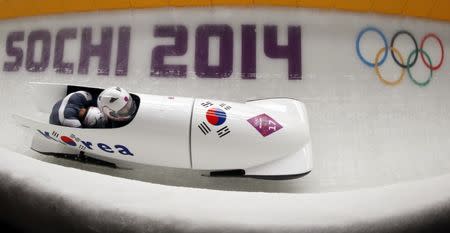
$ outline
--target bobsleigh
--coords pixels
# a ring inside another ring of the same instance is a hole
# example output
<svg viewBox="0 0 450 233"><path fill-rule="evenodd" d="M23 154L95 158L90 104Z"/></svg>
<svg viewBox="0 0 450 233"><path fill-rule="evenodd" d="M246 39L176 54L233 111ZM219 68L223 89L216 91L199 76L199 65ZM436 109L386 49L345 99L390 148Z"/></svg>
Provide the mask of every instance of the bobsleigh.
<svg viewBox="0 0 450 233"><path fill-rule="evenodd" d="M14 115L18 123L35 131L30 148L44 154L75 155L81 153L91 158L113 164L118 167L131 168L140 165L150 165L201 170L203 174L214 176L238 176L269 179L290 179L299 177L309 173L313 165L310 132L307 113L304 104L296 100L287 98L278 98L255 100L239 103L217 100L170 96L163 96L134 93L130 93L138 108L133 119L125 125L115 128L73 128L49 124L48 119L53 104L68 94L80 90L89 91L95 99L103 89L98 88L61 84L31 83L33 101L38 110L34 116Z"/></svg>

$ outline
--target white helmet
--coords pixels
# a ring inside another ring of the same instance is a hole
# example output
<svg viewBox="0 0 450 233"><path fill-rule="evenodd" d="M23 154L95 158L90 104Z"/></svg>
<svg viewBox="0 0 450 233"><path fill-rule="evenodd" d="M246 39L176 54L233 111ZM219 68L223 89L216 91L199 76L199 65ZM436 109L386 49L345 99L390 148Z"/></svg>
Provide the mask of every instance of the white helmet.
<svg viewBox="0 0 450 233"><path fill-rule="evenodd" d="M98 97L97 104L103 113L109 118L116 121L125 121L131 119L136 110L136 106L135 103L128 92L126 90L119 87L110 87L101 92Z"/></svg>
<svg viewBox="0 0 450 233"><path fill-rule="evenodd" d="M87 112L83 121L83 126L87 128L104 128L106 125L108 119L107 118L100 110L99 108L95 107L90 107Z"/></svg>

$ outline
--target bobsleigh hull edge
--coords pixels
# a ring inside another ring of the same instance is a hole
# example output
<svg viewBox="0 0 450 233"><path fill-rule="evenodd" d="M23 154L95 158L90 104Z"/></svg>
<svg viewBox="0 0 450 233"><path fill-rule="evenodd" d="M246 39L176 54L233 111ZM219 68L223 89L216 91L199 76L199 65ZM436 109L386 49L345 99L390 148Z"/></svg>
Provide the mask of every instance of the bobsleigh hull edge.
<svg viewBox="0 0 450 233"><path fill-rule="evenodd" d="M32 148L43 153L76 153L83 152L97 159L113 162L118 166L132 167L137 164L184 168L206 171L212 171L211 175L266 177L284 177L289 178L310 172L312 168L312 155L308 119L304 104L296 100L280 98L238 103L224 101L181 97L148 95L134 93L132 98L137 98L139 103L138 110L133 120L128 124L119 128L89 129L73 128L47 124L49 112L42 112L38 115L48 116L39 120L33 118L18 117L19 123L35 130ZM45 90L49 86L63 97L71 91L88 88L84 87L44 84L33 84L41 87L37 89ZM39 111L51 110L55 96L50 102L40 101ZM103 89L89 88L99 93ZM41 105L48 105L47 109Z"/></svg>

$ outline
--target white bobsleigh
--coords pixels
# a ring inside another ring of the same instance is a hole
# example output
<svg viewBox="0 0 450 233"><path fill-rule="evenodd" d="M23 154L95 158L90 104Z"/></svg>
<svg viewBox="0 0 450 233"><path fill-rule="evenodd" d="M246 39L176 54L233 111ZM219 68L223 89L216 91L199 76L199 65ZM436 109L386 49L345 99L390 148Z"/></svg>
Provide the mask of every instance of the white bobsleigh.
<svg viewBox="0 0 450 233"><path fill-rule="evenodd" d="M116 128L73 128L48 124L48 118L53 104L68 94L80 90L89 91L95 98L104 89L60 84L32 83L33 97L38 111L35 116L28 117L15 115L17 121L22 125L35 130L31 149L46 154L77 154L81 152L87 156L114 164L119 167L131 167L141 164L200 170L212 176L241 176L272 179L287 179L299 177L309 173L312 168L312 157L310 133L307 114L304 104L294 99L278 98L249 101L245 103L238 103L216 100L131 93L138 107L134 119L124 126Z"/></svg>

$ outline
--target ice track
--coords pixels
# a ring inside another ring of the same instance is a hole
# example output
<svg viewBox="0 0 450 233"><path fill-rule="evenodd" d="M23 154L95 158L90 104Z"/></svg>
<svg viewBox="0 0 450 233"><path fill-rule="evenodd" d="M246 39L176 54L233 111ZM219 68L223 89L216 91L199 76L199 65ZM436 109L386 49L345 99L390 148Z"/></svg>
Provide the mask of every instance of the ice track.
<svg viewBox="0 0 450 233"><path fill-rule="evenodd" d="M6 35L11 31L22 30L28 33L37 28L47 28L52 32L68 25L79 28L89 25L98 31L102 25L122 25L125 19L134 27L131 39L129 73L127 77L97 76L95 72L87 75L58 75L51 69L41 73L34 73L21 69L16 72L2 72L0 83L0 102L4 109L0 113L0 192L0 217L23 230L43 231L190 232L405 232L436 232L449 226L450 206L450 91L450 67L446 59L427 87L418 87L406 78L401 85L389 88L378 81L373 70L363 65L355 55L355 37L361 29L368 25L376 25L390 38L399 29L409 30L419 38L430 31L439 34L447 54L450 49L450 31L447 23L397 17L296 9L238 9L215 8L206 11L199 9L170 9L171 14L166 14L167 9L117 12L28 18L0 22L0 48L5 48ZM119 170L43 156L28 149L32 133L16 125L10 114L33 112L27 83L31 81L56 82L105 87L119 85L133 92L221 99L233 101L280 96L297 98L306 104L309 114L314 157L314 168L310 174L301 179L284 181L271 181L242 178L209 178L188 170L147 166L131 170ZM207 22L230 22L235 30L235 54L240 54L240 25L248 23L280 25L280 41L286 41L286 24L302 24L302 80L288 80L286 76L286 62L281 60L270 61L264 58L261 39L257 41L258 75L255 80L244 80L240 78L237 60L232 77L220 79L199 78L194 75L192 58L194 51L189 48L186 55L172 62L188 64L188 78L161 78L149 77L149 52L156 42L147 38L152 35L152 22L180 23L180 18L193 20L184 21L192 39L196 25ZM363 40L364 55L373 56L382 45L374 33ZM400 70L389 56L382 70L387 78L396 78ZM75 39L66 51L67 60L76 61L80 52ZM408 38L399 38L397 45L404 55L410 50ZM426 48L435 63L439 58L439 48L431 44ZM414 71L417 77L426 77L428 72L420 61ZM0 65L13 58L0 57ZM94 61L89 68L96 69Z"/></svg>

